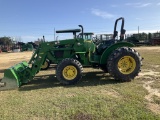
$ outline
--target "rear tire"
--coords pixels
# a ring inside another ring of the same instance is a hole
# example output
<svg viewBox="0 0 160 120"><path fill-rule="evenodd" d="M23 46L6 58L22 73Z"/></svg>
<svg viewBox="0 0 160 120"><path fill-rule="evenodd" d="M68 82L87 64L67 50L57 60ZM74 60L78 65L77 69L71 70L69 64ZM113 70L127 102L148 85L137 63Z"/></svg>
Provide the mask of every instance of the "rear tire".
<svg viewBox="0 0 160 120"><path fill-rule="evenodd" d="M74 84L78 82L82 77L82 74L83 68L80 62L74 59L70 58L67 58L63 60L58 64L56 72L57 79L62 83L68 85Z"/></svg>
<svg viewBox="0 0 160 120"><path fill-rule="evenodd" d="M47 58L46 60L42 66L41 65L41 70L47 70L48 69L50 65L50 62Z"/></svg>
<svg viewBox="0 0 160 120"><path fill-rule="evenodd" d="M139 53L133 49L131 48L125 47L121 47L123 48L119 48L114 51L109 57L107 63L108 71L116 80L120 80L121 81L126 82L130 81L136 77L140 71L140 70L142 63L142 59Z"/></svg>

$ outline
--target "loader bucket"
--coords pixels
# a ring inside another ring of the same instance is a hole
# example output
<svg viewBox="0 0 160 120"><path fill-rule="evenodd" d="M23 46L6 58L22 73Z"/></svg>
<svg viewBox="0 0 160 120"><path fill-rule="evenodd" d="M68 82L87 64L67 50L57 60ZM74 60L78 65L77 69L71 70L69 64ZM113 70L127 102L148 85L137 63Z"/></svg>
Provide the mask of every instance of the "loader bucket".
<svg viewBox="0 0 160 120"><path fill-rule="evenodd" d="M27 76L26 74L26 70L28 67L28 63L26 62L22 62L20 63L15 65L9 68L4 71L4 76L0 82L0 90L7 90L16 88L21 86L23 82L24 83L28 81L27 80L25 76Z"/></svg>

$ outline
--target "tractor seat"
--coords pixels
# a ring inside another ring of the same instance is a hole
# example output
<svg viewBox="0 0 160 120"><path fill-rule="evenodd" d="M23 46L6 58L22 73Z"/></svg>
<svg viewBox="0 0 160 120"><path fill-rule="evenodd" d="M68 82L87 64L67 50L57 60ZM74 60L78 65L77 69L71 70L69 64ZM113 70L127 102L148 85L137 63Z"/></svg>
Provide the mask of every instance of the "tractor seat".
<svg viewBox="0 0 160 120"><path fill-rule="evenodd" d="M105 50L110 46L114 44L115 42L116 41L112 39L110 40L105 41L96 47L96 52L101 55L104 51Z"/></svg>

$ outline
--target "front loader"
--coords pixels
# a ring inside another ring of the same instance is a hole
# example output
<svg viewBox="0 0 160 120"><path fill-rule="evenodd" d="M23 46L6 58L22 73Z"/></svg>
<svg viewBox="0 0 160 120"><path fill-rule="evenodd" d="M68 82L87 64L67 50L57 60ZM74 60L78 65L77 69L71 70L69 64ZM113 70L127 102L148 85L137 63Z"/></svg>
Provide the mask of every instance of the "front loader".
<svg viewBox="0 0 160 120"><path fill-rule="evenodd" d="M0 84L0 90L10 89L11 88L20 87L24 84L30 82L37 73L40 72L41 67L45 62L47 58L57 64L56 71L56 76L59 81L64 84L68 85L77 83L82 77L83 67L87 66L99 69L99 68L108 73L116 79L114 80L126 81L130 81L136 77L140 71L141 66L142 62L142 59L139 53L133 49L134 45L131 43L123 42L125 32L124 28L124 18L120 18L116 20L112 39L105 41L101 41L90 39L84 39L83 25L78 25L82 29L60 30L55 32L60 33L65 33L63 32L73 33L74 37L73 39L60 40L49 42L45 42L41 43L32 56L29 62L22 62L16 65L5 70L3 79ZM116 30L118 21L122 20L121 31L120 36L120 40L116 40L118 33ZM81 37L76 37L76 33L81 32Z"/></svg>

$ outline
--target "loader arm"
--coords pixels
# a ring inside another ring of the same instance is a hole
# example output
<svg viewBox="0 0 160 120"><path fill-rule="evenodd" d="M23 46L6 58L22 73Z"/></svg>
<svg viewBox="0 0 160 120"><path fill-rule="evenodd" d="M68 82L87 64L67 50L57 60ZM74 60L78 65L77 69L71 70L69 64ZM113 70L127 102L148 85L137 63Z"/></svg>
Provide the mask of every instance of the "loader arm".
<svg viewBox="0 0 160 120"><path fill-rule="evenodd" d="M27 83L32 80L35 75L40 71L41 67L46 59L48 52L49 51L51 47L50 44L44 43L42 43L35 51L32 56L29 62L28 63L26 62L25 61L15 65L16 66L13 66L9 68L4 71L4 76L1 82L2 87L0 87L0 90L3 90L15 88L22 86L25 83Z"/></svg>

